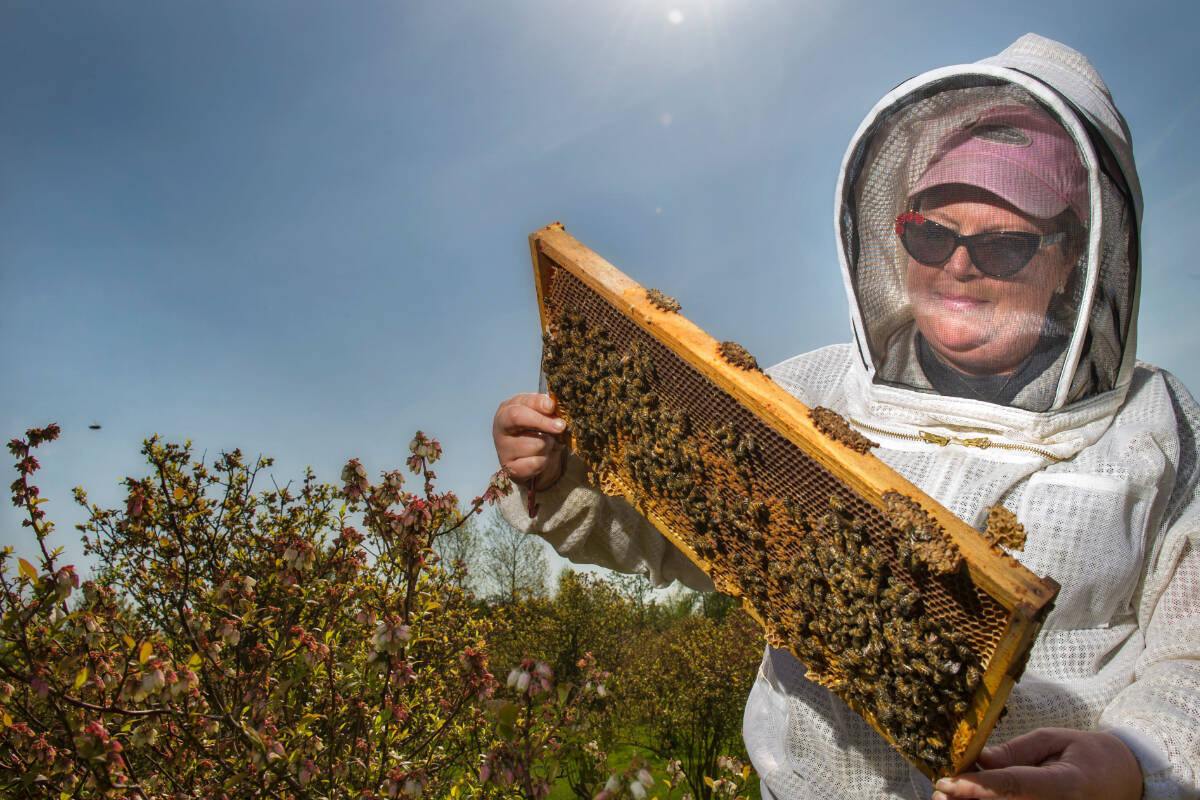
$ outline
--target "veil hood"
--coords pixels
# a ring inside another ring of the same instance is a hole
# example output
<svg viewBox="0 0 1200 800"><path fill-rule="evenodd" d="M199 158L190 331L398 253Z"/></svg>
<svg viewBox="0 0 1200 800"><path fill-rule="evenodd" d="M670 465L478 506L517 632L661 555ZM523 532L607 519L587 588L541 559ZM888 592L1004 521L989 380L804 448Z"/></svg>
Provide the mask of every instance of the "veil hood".
<svg viewBox="0 0 1200 800"><path fill-rule="evenodd" d="M858 128L842 161L835 202L835 221L841 265L861 367L860 415L920 425L938 424L975 430L1069 451L1083 445L1123 401L1134 370L1139 271L1138 233L1142 204L1129 130L1098 73L1084 56L1066 45L1029 33L997 55L976 63L937 69L901 83L877 103ZM1040 342L1051 342L1034 378L1004 403L937 392L919 364L920 342L906 275L908 259L897 238L897 218L911 209L909 195L941 143L1003 107L1030 107L1058 122L1073 141L1086 176L1086 217L1069 283L1058 289L1045 314Z"/></svg>

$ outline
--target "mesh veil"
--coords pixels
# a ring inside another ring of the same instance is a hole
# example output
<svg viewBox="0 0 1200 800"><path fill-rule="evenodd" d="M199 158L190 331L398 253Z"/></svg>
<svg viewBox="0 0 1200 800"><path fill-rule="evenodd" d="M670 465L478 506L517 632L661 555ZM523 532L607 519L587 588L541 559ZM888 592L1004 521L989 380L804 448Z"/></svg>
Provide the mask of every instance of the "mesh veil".
<svg viewBox="0 0 1200 800"><path fill-rule="evenodd" d="M896 232L897 216L911 209L910 188L917 184L943 140L990 112L1009 107L1026 107L1053 113L1023 88L990 75L959 74L924 83L881 110L852 149L840 198L839 226L853 292L876 381L924 391L937 391L927 372L929 360L922 361L910 272L911 262ZM1091 203L1072 249L1078 256L1064 283L1045 293L1050 301L1025 316L1032 317L1041 358L1019 376L1019 389L1003 402L1014 407L1041 413L1118 387L1130 329L1131 310L1135 301L1136 253L1132 208L1115 169L1108 169L1104 143L1088 137L1097 154L1100 204ZM1075 121L1075 130L1087 130Z"/></svg>

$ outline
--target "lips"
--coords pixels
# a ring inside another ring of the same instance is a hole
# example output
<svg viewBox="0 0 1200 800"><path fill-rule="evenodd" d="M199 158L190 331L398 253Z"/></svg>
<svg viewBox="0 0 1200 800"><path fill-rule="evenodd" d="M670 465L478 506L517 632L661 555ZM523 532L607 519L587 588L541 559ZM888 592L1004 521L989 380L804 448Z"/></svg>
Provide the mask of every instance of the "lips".
<svg viewBox="0 0 1200 800"><path fill-rule="evenodd" d="M989 301L976 297L967 295L948 293L935 293L935 298L944 309L954 312L977 311L988 305Z"/></svg>

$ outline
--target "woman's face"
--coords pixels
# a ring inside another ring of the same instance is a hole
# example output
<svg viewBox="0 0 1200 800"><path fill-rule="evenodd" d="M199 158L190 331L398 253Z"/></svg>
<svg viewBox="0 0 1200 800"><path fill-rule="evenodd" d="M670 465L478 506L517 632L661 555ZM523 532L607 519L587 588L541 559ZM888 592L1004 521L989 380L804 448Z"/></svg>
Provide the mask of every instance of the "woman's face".
<svg viewBox="0 0 1200 800"><path fill-rule="evenodd" d="M1072 265L1061 243L1041 248L1023 269L1009 278L996 278L984 274L974 266L965 247L958 247L943 266L926 266L908 257L907 286L918 328L936 354L949 365L968 375L1009 374L1032 351L1042 332L1046 312L1055 290L1067 281ZM1040 220L1026 215L991 194L966 186L948 186L929 191L919 211L923 216L962 235L1006 231L1050 234L1049 220Z"/></svg>

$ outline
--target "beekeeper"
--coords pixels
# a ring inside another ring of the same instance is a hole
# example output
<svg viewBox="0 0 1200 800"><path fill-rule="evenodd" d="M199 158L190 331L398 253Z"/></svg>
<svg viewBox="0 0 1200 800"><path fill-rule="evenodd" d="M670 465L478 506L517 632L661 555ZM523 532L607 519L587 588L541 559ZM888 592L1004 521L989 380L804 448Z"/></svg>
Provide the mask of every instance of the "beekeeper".
<svg viewBox="0 0 1200 800"><path fill-rule="evenodd" d="M989 505L1004 504L1024 523L1029 535L1019 560L1036 574L1052 576L1062 588L977 770L932 786L840 699L804 678L805 669L788 651L768 649L745 711L744 738L767 797L788 798L1037 798L1200 798L1200 504L1196 498L1200 408L1172 374L1135 361L1141 195L1127 127L1099 75L1081 53L1029 34L992 59L932 71L897 86L871 110L849 144L837 186L836 231L855 340L794 357L767 372L806 405L833 408L879 443L874 454L965 521L983 529ZM696 589L712 589L712 582L624 501L608 498L586 482L586 470L555 437L563 430L549 397L529 393L509 399L496 411L493 430L497 454L519 482L536 486L539 511L534 519L526 512L526 488L503 504L509 522L544 537L569 559L647 575L658 586L677 579Z"/></svg>

